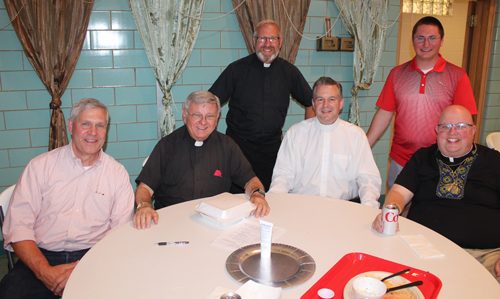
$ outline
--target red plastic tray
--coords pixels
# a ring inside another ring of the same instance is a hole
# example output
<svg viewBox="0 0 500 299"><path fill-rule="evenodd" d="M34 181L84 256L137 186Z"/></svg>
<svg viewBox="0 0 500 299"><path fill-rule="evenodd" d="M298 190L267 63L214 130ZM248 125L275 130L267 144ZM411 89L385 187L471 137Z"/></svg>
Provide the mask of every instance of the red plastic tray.
<svg viewBox="0 0 500 299"><path fill-rule="evenodd" d="M418 287L426 299L432 299L436 298L442 286L441 280L431 273L386 260L377 257L362 253L348 253L341 259L320 279L300 298L303 299L320 299L316 292L322 288L327 288L332 289L335 293L335 298L344 298L343 295L345 286L351 278L359 274L370 271L382 271L395 273L406 268L411 268L411 272L401 275L410 281L422 280L424 283Z"/></svg>

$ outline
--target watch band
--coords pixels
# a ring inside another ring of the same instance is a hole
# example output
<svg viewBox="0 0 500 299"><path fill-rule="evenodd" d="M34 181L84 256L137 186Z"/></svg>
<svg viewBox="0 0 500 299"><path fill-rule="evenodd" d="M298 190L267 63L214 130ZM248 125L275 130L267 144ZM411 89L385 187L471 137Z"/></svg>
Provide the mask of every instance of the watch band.
<svg viewBox="0 0 500 299"><path fill-rule="evenodd" d="M144 202L140 202L137 206L136 210L138 210L143 207L146 203L152 206L152 203L148 201L142 201Z"/></svg>
<svg viewBox="0 0 500 299"><path fill-rule="evenodd" d="M265 193L266 195L265 191L259 188L257 189L255 189L252 193L252 195L257 192L258 193L264 196L265 198Z"/></svg>

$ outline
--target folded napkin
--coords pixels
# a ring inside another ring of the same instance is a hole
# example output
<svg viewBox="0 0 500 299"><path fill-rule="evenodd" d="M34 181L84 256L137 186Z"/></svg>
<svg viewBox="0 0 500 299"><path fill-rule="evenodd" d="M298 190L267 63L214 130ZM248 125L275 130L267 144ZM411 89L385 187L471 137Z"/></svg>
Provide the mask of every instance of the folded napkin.
<svg viewBox="0 0 500 299"><path fill-rule="evenodd" d="M413 251L421 258L429 258L442 257L445 255L437 249L422 235L420 234L418 235L400 235L401 239L410 246Z"/></svg>
<svg viewBox="0 0 500 299"><path fill-rule="evenodd" d="M233 292L233 290L227 289L219 286L218 285L206 299L220 299L222 295L231 292Z"/></svg>
<svg viewBox="0 0 500 299"><path fill-rule="evenodd" d="M255 282L251 280L249 280L235 292L240 295L244 299L281 299L282 288L278 287L279 288L264 285Z"/></svg>

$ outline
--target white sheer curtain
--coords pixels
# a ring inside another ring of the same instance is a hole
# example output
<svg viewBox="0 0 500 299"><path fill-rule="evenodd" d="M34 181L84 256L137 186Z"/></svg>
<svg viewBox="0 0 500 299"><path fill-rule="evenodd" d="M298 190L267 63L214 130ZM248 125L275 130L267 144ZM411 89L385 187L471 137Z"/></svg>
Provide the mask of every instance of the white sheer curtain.
<svg viewBox="0 0 500 299"><path fill-rule="evenodd" d="M354 47L353 63L354 85L351 89L351 101L349 109L349 122L360 125L358 94L359 89L368 90L373 83L378 67L385 42L387 24L388 0L334 0L341 13L341 17L345 28L355 39Z"/></svg>
<svg viewBox="0 0 500 299"><path fill-rule="evenodd" d="M187 64L200 29L205 0L128 0L136 24L152 68L161 90L164 95L162 100L164 109L160 122L161 136L166 136L175 129L175 120L171 106L173 99L171 93L172 86L181 76Z"/></svg>

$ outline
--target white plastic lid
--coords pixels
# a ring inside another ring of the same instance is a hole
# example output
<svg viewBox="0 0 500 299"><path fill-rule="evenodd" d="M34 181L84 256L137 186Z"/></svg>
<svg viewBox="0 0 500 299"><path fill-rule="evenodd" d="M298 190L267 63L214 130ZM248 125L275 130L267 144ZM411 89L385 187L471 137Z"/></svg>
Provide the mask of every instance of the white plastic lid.
<svg viewBox="0 0 500 299"><path fill-rule="evenodd" d="M234 195L226 192L213 197L207 198L202 201L199 205L196 210L209 216L220 219L229 219L237 216L243 214L248 213L256 208L250 201L245 198L241 196Z"/></svg>

